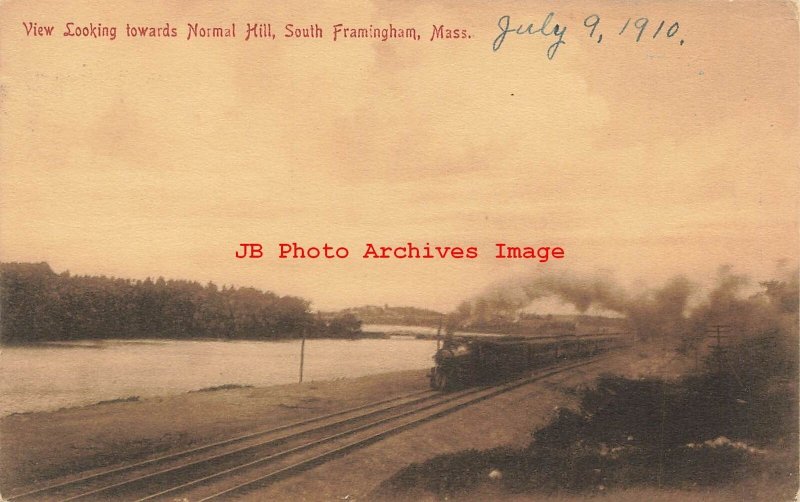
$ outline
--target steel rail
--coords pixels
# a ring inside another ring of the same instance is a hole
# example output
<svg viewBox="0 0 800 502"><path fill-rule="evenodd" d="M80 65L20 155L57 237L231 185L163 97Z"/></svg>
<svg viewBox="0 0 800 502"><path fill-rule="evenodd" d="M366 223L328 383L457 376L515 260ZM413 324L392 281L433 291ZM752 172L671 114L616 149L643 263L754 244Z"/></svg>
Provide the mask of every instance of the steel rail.
<svg viewBox="0 0 800 502"><path fill-rule="evenodd" d="M399 425L310 458L250 480L197 500L197 502L204 502L231 495L254 485L276 480L294 473L303 471L354 450L376 442L390 436L454 412L471 405L510 391L549 376L582 366L597 362L609 356L602 356L588 361L584 361L563 367L550 370L546 372L505 384L495 388L490 388L490 392L478 397L455 405L445 409ZM149 497L136 502L151 499Z"/></svg>
<svg viewBox="0 0 800 502"><path fill-rule="evenodd" d="M9 496L9 500L15 501L57 490L100 479L100 478L122 473L150 465L177 459L185 456L251 439L256 437L275 433L328 419L396 401L407 399L424 394L437 395L433 391L423 390L369 403L323 415L317 416L283 425L265 430L249 433L220 441L181 451L125 465L100 472L87 475Z"/></svg>
<svg viewBox="0 0 800 502"><path fill-rule="evenodd" d="M232 474L247 468L266 463L334 441L398 419L416 415L422 412L465 397L470 399L446 408L377 433L335 449L312 457L250 480L199 500L209 500L241 490L254 484L276 479L291 473L300 471L315 466L349 451L373 443L390 435L395 434L469 406L547 377L582 366L598 362L608 356L604 356L564 366L549 367L534 375L520 379L495 387L481 387L455 394L450 394L448 398L441 401L414 409L311 442L205 476L138 499L136 502L142 502L154 499ZM482 394L473 398L468 397L474 394Z"/></svg>

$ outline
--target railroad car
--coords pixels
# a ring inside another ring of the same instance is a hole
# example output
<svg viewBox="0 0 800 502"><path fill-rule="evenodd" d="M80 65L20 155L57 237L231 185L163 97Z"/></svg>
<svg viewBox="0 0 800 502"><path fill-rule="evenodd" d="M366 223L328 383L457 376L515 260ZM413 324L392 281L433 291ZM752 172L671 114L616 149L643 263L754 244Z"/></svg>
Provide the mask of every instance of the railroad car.
<svg viewBox="0 0 800 502"><path fill-rule="evenodd" d="M612 334L548 336L530 337L502 337L470 336L448 337L434 355L435 366L430 370L430 383L432 388L439 390L451 390L475 385L494 384L510 379L527 371L567 360L588 357L608 350L624 343L625 335L617 333Z"/></svg>

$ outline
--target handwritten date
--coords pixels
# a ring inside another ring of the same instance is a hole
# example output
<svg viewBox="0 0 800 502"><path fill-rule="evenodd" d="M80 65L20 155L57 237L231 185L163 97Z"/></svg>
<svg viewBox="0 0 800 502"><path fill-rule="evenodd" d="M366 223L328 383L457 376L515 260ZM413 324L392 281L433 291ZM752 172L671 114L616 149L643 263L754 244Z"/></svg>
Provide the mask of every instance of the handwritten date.
<svg viewBox="0 0 800 502"><path fill-rule="evenodd" d="M499 18L497 25L500 31L494 40L492 47L494 52L499 51L504 45L509 35L518 35L537 36L553 41L547 48L547 59L552 60L557 54L559 47L566 44L565 36L567 31L567 26L556 21L556 16L555 12L551 12L539 23L512 23L510 15L504 15ZM678 34L681 24L677 21L672 22L662 19L657 25L647 17L640 17L635 19L631 17L614 30L620 37L640 43L645 38L649 37L654 40L658 38L671 39ZM603 35L601 27L601 17L597 14L591 14L583 20L583 26L589 30L585 33L599 44L603 42ZM683 46L685 42L683 38L678 38L679 45Z"/></svg>

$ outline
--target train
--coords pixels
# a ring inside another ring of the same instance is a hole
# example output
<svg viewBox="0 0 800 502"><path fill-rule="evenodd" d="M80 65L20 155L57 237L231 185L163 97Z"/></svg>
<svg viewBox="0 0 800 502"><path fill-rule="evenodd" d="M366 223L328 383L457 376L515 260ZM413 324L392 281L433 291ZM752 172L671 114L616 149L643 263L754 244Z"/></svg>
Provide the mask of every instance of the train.
<svg viewBox="0 0 800 502"><path fill-rule="evenodd" d="M562 361L589 357L626 344L629 338L626 333L604 333L591 335L515 336L447 336L433 357L435 365L430 371L429 375L431 388L442 391L448 391L471 386L496 384L514 378L530 370L556 364Z"/></svg>

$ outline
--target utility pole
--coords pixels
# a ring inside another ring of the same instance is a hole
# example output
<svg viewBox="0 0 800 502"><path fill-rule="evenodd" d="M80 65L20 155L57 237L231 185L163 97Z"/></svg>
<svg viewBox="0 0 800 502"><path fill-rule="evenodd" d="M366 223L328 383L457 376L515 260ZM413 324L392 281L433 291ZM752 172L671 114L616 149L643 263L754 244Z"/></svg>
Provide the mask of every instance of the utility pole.
<svg viewBox="0 0 800 502"><path fill-rule="evenodd" d="M722 374L723 366L723 355L722 338L728 336L731 330L731 325L726 325L718 324L709 326L710 330L706 332L716 338L716 345L712 348L714 356L717 359L718 373Z"/></svg>
<svg viewBox="0 0 800 502"><path fill-rule="evenodd" d="M299 379L299 383L303 382L304 357L304 349L306 338L306 329L307 328L303 327L302 334L301 349L300 360Z"/></svg>
<svg viewBox="0 0 800 502"><path fill-rule="evenodd" d="M437 345L437 352L441 347L441 333L443 321L443 316L440 316L436 337Z"/></svg>

